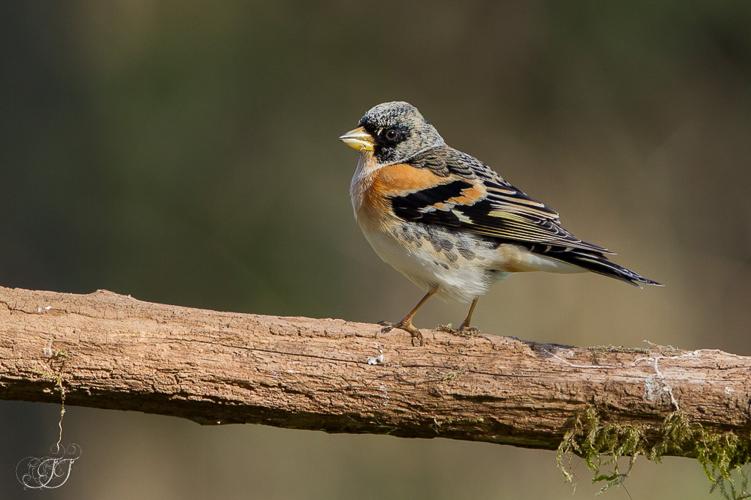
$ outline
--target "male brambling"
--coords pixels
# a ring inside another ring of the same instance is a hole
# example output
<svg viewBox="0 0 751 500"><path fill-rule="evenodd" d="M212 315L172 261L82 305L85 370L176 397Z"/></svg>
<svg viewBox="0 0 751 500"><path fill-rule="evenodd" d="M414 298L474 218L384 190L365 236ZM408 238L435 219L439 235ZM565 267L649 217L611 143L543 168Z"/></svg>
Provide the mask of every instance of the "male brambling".
<svg viewBox="0 0 751 500"><path fill-rule="evenodd" d="M580 240L562 227L558 213L512 185L483 162L446 144L436 128L427 122L415 107L405 102L387 102L375 106L364 115L356 128L339 137L344 143L361 153L350 187L350 193L356 219L365 236L379 257L427 292L414 308L399 322L384 329L398 328L409 332L422 345L422 335L412 322L417 310L434 294L472 303L459 330L468 331L478 298L486 293L492 283L514 272L543 271L561 273L591 271L639 286L659 284L609 260L606 255L614 253L598 245Z"/></svg>

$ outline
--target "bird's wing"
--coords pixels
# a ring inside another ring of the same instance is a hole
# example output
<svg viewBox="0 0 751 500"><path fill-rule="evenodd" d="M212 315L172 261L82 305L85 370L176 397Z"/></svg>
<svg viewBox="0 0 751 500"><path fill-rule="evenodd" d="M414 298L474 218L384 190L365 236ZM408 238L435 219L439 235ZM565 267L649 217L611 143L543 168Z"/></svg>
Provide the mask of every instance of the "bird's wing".
<svg viewBox="0 0 751 500"><path fill-rule="evenodd" d="M555 251L580 250L599 254L613 253L598 245L582 241L563 228L558 214L545 204L531 198L525 193L512 185L483 163L471 156L447 146L429 150L411 159L408 164L415 168L428 169L442 177L442 183L430 187L391 197L392 208L397 216L405 220L445 226L468 231L504 242L520 244L536 251Z"/></svg>

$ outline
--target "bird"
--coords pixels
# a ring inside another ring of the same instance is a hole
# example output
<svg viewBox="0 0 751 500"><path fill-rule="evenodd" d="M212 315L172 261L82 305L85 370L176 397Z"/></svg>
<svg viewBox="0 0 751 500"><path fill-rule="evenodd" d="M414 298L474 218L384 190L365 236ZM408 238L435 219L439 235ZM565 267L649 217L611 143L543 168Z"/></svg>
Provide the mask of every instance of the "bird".
<svg viewBox="0 0 751 500"><path fill-rule="evenodd" d="M339 137L342 142L360 153L350 185L350 195L355 218L365 237L379 257L425 291L425 296L397 323L382 322L384 332L399 328L411 334L412 345L424 345L422 333L412 322L417 312L433 295L469 303L468 313L458 329L460 333L473 332L471 320L480 297L488 292L492 284L514 273L537 271L560 273L593 272L638 286L660 284L610 260L611 251L599 245L581 240L563 227L558 213L549 206L529 196L480 160L447 144L434 126L426 120L416 107L402 100L377 104L364 114L354 129Z"/></svg>

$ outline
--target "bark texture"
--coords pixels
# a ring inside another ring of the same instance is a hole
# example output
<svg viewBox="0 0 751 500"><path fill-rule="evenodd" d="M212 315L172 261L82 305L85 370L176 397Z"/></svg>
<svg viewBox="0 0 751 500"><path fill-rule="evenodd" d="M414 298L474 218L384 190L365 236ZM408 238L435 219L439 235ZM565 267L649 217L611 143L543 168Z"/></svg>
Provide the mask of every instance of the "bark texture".
<svg viewBox="0 0 751 500"><path fill-rule="evenodd" d="M399 331L375 336L380 326L333 319L265 316L211 311L150 303L104 291L82 295L0 288L0 398L32 401L59 401L60 395L50 390L58 376L66 390L66 404L174 415L206 424L250 423L333 432L375 433L424 438L441 437L556 449L572 416L593 405L607 422L641 425L656 432L666 415L679 408L686 417L709 430L747 432L751 423L751 358L710 350L587 348L535 343L507 337L481 335L468 338L441 331L424 331L425 347L412 347L409 334Z"/></svg>

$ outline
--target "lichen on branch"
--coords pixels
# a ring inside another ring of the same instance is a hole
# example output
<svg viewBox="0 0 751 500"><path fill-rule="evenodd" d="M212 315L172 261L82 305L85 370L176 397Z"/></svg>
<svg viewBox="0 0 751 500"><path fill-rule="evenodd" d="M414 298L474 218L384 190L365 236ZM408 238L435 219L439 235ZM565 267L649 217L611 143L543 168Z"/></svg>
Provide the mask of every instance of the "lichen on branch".
<svg viewBox="0 0 751 500"><path fill-rule="evenodd" d="M708 430L700 424L691 422L679 409L669 414L658 429L636 424L623 424L605 421L594 407L590 406L570 418L567 430L557 450L556 463L568 482L574 481L567 465L573 455L580 456L593 474L593 482L603 483L603 490L623 484L638 457L643 456L650 460L659 462L664 455L671 455L692 457L697 459L714 489L719 489L725 497L735 500L751 497L747 488L748 479L742 468L751 462L751 431L740 432ZM624 458L628 458L626 470L622 470L619 462ZM734 472L740 477L740 488L732 478Z"/></svg>

